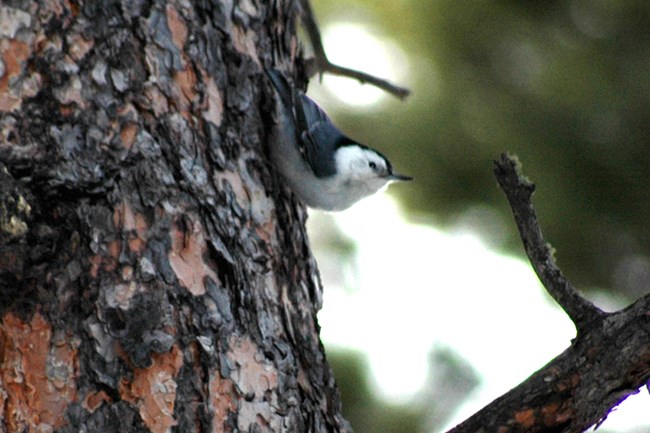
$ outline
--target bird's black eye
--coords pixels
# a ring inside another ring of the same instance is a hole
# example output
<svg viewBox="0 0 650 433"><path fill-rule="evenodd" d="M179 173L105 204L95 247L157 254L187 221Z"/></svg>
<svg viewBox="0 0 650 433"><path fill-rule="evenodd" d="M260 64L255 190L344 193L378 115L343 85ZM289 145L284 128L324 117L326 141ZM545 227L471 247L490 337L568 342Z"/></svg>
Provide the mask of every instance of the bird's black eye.
<svg viewBox="0 0 650 433"><path fill-rule="evenodd" d="M369 166L372 170L376 170L377 168L377 166L375 162L369 162Z"/></svg>

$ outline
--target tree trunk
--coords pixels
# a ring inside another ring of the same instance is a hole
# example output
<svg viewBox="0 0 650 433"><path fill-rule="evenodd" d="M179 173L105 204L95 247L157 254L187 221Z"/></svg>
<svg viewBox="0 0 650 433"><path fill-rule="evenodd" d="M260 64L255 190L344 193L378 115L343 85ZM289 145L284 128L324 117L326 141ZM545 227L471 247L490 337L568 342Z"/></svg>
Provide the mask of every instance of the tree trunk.
<svg viewBox="0 0 650 433"><path fill-rule="evenodd" d="M296 33L297 6L290 0L218 2L115 1L78 3L59 0L14 1L0 5L0 377L0 432L75 431L164 432L168 431L335 432L350 430L341 414L338 393L320 341L316 313L320 306L321 286L304 228L306 213L273 177L264 152L271 104L262 66L273 65L304 80Z"/></svg>

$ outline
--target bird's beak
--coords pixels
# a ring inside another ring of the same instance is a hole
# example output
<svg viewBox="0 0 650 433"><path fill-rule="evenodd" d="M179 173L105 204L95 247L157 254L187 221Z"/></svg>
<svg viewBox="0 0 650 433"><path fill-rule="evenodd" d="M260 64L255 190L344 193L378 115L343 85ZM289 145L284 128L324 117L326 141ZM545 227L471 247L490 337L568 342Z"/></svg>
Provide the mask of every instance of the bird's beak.
<svg viewBox="0 0 650 433"><path fill-rule="evenodd" d="M401 175L399 174L391 173L384 177L386 179L390 181L409 181L413 180L413 178L409 176Z"/></svg>

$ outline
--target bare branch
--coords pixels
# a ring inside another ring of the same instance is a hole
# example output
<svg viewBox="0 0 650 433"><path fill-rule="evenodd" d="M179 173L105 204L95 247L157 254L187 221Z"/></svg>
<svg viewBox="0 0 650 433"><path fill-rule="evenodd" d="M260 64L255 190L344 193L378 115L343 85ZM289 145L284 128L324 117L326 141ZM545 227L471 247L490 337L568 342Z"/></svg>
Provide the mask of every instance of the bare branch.
<svg viewBox="0 0 650 433"><path fill-rule="evenodd" d="M497 399L448 432L455 433L497 432L508 433L580 433L592 426L602 424L611 410L630 395L634 394L650 381L650 349L647 344L650 331L650 293L632 305L616 313L604 313L582 297L563 275L555 263L550 248L544 241L531 200L535 186L522 175L516 158L504 153L495 164L495 175L511 206L527 254L534 269L548 291L575 323L579 338L574 339L570 347L519 385Z"/></svg>
<svg viewBox="0 0 650 433"><path fill-rule="evenodd" d="M367 83L375 86L403 100L410 94L410 89L393 84L388 81L364 72L337 65L330 62L325 52L319 27L309 0L302 0L302 20L314 51L314 61L309 65L308 74L310 77L318 73L321 75L326 72L336 75L348 77L356 79L362 83Z"/></svg>
<svg viewBox="0 0 650 433"><path fill-rule="evenodd" d="M650 378L650 349L648 345L650 295L646 295L631 306L619 312L613 313L601 322L594 322L582 337L574 342L569 348L523 382L482 409L446 433L500 432L505 433L577 433L585 431L592 426L603 422L612 409L647 383Z"/></svg>
<svg viewBox="0 0 650 433"><path fill-rule="evenodd" d="M581 296L577 289L568 281L556 264L550 247L544 240L531 199L535 185L520 173L518 160L513 156L503 153L500 160L495 161L494 173L500 186L506 195L513 212L525 250L531 264L547 291L563 309L575 324L579 336L589 323L603 319L608 315L588 300Z"/></svg>

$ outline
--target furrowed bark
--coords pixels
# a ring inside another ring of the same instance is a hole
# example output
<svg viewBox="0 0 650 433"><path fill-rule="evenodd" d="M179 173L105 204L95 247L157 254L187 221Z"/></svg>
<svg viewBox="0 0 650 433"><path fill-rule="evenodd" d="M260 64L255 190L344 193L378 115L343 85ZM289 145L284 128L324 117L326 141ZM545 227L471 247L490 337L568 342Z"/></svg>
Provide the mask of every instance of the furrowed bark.
<svg viewBox="0 0 650 433"><path fill-rule="evenodd" d="M299 10L292 1L252 2L75 2L44 0L0 5L2 70L0 85L0 413L3 431L114 432L219 431L348 431L347 422L341 417L338 393L321 344L316 316L322 291L304 229L306 213L274 179L265 154L270 89L264 80L263 65L274 65L303 77L295 25Z"/></svg>

